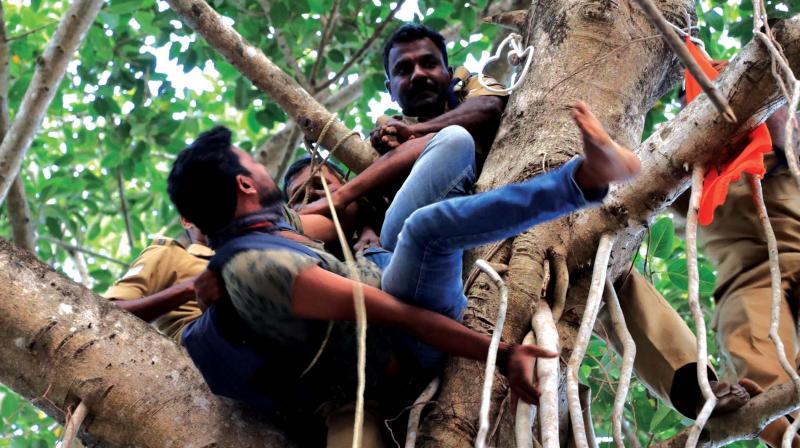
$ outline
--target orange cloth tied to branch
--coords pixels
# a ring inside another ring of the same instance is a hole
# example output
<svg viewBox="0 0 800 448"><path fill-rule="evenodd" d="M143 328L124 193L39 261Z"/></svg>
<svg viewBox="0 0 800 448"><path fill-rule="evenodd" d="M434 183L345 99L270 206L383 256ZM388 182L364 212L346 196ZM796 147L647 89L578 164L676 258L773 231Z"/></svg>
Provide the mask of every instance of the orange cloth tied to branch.
<svg viewBox="0 0 800 448"><path fill-rule="evenodd" d="M712 223L715 209L725 203L730 183L740 180L743 173L751 174L761 179L765 175L764 154L772 152L772 143L770 134L765 124L761 124L745 137L745 147L737 157L723 167L720 173L715 167L709 168L703 183L703 193L701 197L698 219L700 224L706 226ZM687 35L685 39L689 51L705 74L712 80L716 79L719 75L703 52L695 46ZM697 97L702 91L700 86L686 69L685 74L685 87L687 104Z"/></svg>

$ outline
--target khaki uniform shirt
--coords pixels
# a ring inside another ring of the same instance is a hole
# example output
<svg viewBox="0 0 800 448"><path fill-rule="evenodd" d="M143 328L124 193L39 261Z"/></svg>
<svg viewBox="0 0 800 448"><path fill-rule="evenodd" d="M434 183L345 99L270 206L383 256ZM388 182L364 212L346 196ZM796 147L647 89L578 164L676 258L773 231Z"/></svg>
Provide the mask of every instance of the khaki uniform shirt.
<svg viewBox="0 0 800 448"><path fill-rule="evenodd" d="M738 275L768 261L767 244L753 202L749 182L745 176L738 182L732 183L725 204L716 210L713 223L706 227L700 226L699 235L705 252L716 264L718 270L716 288L717 298L721 297L725 290ZM781 263L796 263L800 258L800 190L788 169L784 167L775 171L761 182L769 218L777 240ZM778 164L778 160L774 153L765 155L765 164L768 171Z"/></svg>
<svg viewBox="0 0 800 448"><path fill-rule="evenodd" d="M469 99L481 96L508 96L508 94L492 92L481 85L478 75L470 73L465 67L461 66L454 69L453 78L458 80L453 88L453 92L460 104ZM402 115L389 116L383 115L377 119L376 125L380 126L387 123L389 120L394 119L401 121L408 125L412 125L420 122L419 118ZM484 83L489 86L496 89L502 89L506 87L495 79L484 76ZM480 156L485 156L485 151L476 142L476 151ZM449 110L448 106L445 111Z"/></svg>
<svg viewBox="0 0 800 448"><path fill-rule="evenodd" d="M151 245L144 250L132 264L128 272L103 295L109 299L122 300L134 300L157 293L174 285L193 278L205 270L213 253L211 249L203 245L193 244L186 249L173 239L163 237L155 239ZM152 322L160 332L180 343L181 333L188 324L198 318L202 313L196 301L190 300Z"/></svg>

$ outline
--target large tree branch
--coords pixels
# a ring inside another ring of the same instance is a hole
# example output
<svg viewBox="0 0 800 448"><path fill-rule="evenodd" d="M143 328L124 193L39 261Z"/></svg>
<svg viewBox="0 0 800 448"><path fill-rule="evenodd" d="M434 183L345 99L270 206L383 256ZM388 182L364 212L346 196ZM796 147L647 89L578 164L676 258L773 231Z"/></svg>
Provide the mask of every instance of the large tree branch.
<svg viewBox="0 0 800 448"><path fill-rule="evenodd" d="M25 154L28 149L50 103L55 95L68 63L76 49L78 48L104 1L100 0L75 0L59 24L43 55L37 59L36 70L8 133L0 146L0 204L4 201L12 184L20 169Z"/></svg>
<svg viewBox="0 0 800 448"><path fill-rule="evenodd" d="M295 121L289 121L286 126L271 137L257 150L256 157L259 162L265 165L270 173L277 178L281 175L287 166L293 150L297 147L301 133ZM330 96L323 101L325 108L334 114L351 104L363 94L363 85L366 75L362 75L354 82L339 89L335 94Z"/></svg>
<svg viewBox="0 0 800 448"><path fill-rule="evenodd" d="M80 401L88 406L89 416L82 430L83 438L108 447L134 446L141 447L283 447L290 444L265 422L235 406L229 401L212 395L200 375L180 347L137 318L60 275L28 254L0 239L0 381L32 401L46 412L63 423L64 410Z"/></svg>
<svg viewBox="0 0 800 448"><path fill-rule="evenodd" d="M167 2L185 23L191 27L243 74L282 108L295 122L299 124L308 138L316 141L327 123L335 117L318 102L293 79L285 73L260 51L251 45L229 26L223 23L220 16L203 0L168 0ZM329 129L320 144L328 149L345 139L335 156L354 171L362 171L378 156L369 143L357 138L344 138L352 132L339 121L334 119Z"/></svg>
<svg viewBox="0 0 800 448"><path fill-rule="evenodd" d="M700 437L698 447L711 448L726 445L736 441L754 439L770 423L780 417L796 410L800 407L800 400L793 382L789 382L772 388L766 392L752 399L736 412L724 414L709 419ZM687 427L676 435L667 440L651 445L654 448L672 448L685 447L691 427Z"/></svg>

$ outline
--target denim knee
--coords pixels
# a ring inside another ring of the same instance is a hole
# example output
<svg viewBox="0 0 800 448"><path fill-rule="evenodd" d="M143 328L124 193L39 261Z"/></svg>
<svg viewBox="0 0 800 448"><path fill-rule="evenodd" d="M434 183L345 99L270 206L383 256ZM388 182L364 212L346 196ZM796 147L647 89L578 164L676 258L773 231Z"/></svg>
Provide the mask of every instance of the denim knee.
<svg viewBox="0 0 800 448"><path fill-rule="evenodd" d="M439 131L428 146L425 151L444 150L452 160L462 162L466 165L470 165L474 164L475 156L475 142L472 136L464 127L456 125L452 125L444 128Z"/></svg>

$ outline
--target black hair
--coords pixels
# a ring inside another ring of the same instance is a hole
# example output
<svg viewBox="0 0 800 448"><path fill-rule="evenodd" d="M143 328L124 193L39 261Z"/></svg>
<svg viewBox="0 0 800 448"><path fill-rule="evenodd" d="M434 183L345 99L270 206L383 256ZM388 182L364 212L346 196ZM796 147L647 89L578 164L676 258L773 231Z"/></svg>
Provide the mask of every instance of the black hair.
<svg viewBox="0 0 800 448"><path fill-rule="evenodd" d="M231 131L223 126L218 126L208 131L204 132L192 143L180 152L172 167L168 179L168 195L180 214L195 225L206 235L210 235L224 227L234 218L237 202L237 185L236 176L241 174L250 175L249 171L243 167L236 153L232 151Z"/></svg>
<svg viewBox="0 0 800 448"><path fill-rule="evenodd" d="M383 53L383 61L385 70L387 77L390 77L389 66L389 54L392 48L398 43L406 43L428 38L437 46L441 53L445 66L449 67L446 44L444 37L438 32L424 25L409 23L401 26L393 32L384 44Z"/></svg>
<svg viewBox="0 0 800 448"><path fill-rule="evenodd" d="M310 165L312 160L311 157L305 157L298 160L289 166L283 178L282 189L284 198L287 202L291 199L288 195L288 187L296 175L305 168ZM341 168L330 160L326 160L325 165L337 176L344 182L346 180L347 176Z"/></svg>

